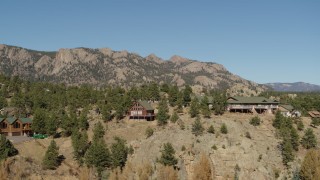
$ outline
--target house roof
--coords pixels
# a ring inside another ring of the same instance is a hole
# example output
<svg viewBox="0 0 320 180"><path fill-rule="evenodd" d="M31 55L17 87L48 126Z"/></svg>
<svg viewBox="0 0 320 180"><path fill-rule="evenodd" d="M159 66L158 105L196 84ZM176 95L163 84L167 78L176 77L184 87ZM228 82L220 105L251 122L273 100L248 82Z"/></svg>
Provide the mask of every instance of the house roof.
<svg viewBox="0 0 320 180"><path fill-rule="evenodd" d="M30 118L20 118L20 119L23 124L26 123L32 123L32 119Z"/></svg>
<svg viewBox="0 0 320 180"><path fill-rule="evenodd" d="M294 109L295 108L291 105L284 104L280 105L281 107L289 111L293 111Z"/></svg>
<svg viewBox="0 0 320 180"><path fill-rule="evenodd" d="M268 99L263 97L244 97L237 96L233 97L229 97L227 101L230 104L279 104L279 102L275 100Z"/></svg>
<svg viewBox="0 0 320 180"><path fill-rule="evenodd" d="M9 117L5 119L7 120L9 124L12 124L18 119L14 117Z"/></svg>
<svg viewBox="0 0 320 180"><path fill-rule="evenodd" d="M146 101L138 101L139 104L143 106L146 110L154 110L152 106Z"/></svg>
<svg viewBox="0 0 320 180"><path fill-rule="evenodd" d="M308 114L312 117L320 117L320 112L316 111L309 111Z"/></svg>

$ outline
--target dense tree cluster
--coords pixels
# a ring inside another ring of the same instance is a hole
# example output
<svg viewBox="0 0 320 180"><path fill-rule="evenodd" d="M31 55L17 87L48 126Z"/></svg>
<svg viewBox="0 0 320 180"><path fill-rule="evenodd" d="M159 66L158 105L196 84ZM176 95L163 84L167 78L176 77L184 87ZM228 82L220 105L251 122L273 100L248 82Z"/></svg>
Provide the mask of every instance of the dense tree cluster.
<svg viewBox="0 0 320 180"><path fill-rule="evenodd" d="M6 138L5 136L0 134L0 161L7 158L8 157L14 156L18 154L18 150L14 148L13 144L7 139Z"/></svg>

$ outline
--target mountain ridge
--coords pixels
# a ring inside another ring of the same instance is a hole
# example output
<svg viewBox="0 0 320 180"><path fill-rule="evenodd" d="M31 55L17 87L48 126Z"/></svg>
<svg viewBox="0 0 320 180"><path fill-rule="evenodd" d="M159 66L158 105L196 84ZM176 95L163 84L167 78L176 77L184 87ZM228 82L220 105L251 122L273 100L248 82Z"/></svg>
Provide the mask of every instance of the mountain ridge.
<svg viewBox="0 0 320 180"><path fill-rule="evenodd" d="M223 65L212 62L203 62L182 57L174 54L169 60L164 60L154 54L143 57L136 53L132 53L125 50L119 51L115 51L109 48L100 48L94 49L82 47L76 48L62 48L57 51L40 51L27 49L25 48L0 44L0 69L3 74L10 76L16 75L28 80L38 80L71 85L90 84L98 86L111 85L118 85L127 87L140 85L151 82L175 84L180 87L186 84L192 85L196 89L228 89L229 94L256 95L269 88L251 81L246 80L237 75L231 74Z"/></svg>
<svg viewBox="0 0 320 180"><path fill-rule="evenodd" d="M267 83L264 85L271 87L273 90L278 91L282 91L299 92L311 92L320 91L320 85L311 84L311 83L302 82L286 83L276 82L274 83Z"/></svg>

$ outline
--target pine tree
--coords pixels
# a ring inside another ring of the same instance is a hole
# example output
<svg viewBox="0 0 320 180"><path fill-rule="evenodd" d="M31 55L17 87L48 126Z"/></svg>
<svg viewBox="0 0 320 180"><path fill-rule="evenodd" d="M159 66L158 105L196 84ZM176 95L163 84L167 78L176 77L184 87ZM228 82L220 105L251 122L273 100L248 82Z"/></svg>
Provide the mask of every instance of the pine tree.
<svg viewBox="0 0 320 180"><path fill-rule="evenodd" d="M175 156L175 151L171 143L166 143L163 145L163 149L161 151L161 158L160 156L159 163L160 163L165 166L174 166L176 165L178 161L175 157L174 154Z"/></svg>
<svg viewBox="0 0 320 180"><path fill-rule="evenodd" d="M46 133L46 122L47 118L48 118L44 109L37 109L34 114L33 122L32 123L32 127L31 127L34 132L44 134Z"/></svg>
<svg viewBox="0 0 320 180"><path fill-rule="evenodd" d="M178 99L179 90L177 86L172 86L169 91L168 95L169 95L168 99L170 106L174 107L174 105L175 107Z"/></svg>
<svg viewBox="0 0 320 180"><path fill-rule="evenodd" d="M80 163L78 164L82 164L84 161L84 156L88 148L88 137L86 131L82 132L80 132L76 129L75 129L71 136L72 144L74 151L73 150L74 158Z"/></svg>
<svg viewBox="0 0 320 180"><path fill-rule="evenodd" d="M312 129L308 128L305 132L305 134L302 139L301 142L302 146L307 149L313 148L316 147L317 143L317 141Z"/></svg>
<svg viewBox="0 0 320 180"><path fill-rule="evenodd" d="M320 125L320 118L312 118L311 126L316 127Z"/></svg>
<svg viewBox="0 0 320 180"><path fill-rule="evenodd" d="M113 117L111 112L112 108L110 104L108 102L105 106L104 104L101 109L102 111L101 110L103 120L106 121L111 121Z"/></svg>
<svg viewBox="0 0 320 180"><path fill-rule="evenodd" d="M103 126L101 122L100 121L96 124L95 124L93 132L94 133L93 137L93 141L98 141L98 140L103 138L105 134L105 131Z"/></svg>
<svg viewBox="0 0 320 180"><path fill-rule="evenodd" d="M184 90L183 91L183 98L184 104L186 107L189 103L190 105L191 100L192 88L188 85L186 85Z"/></svg>
<svg viewBox="0 0 320 180"><path fill-rule="evenodd" d="M78 121L78 123L79 129L83 130L87 130L89 128L89 124L87 119L87 115L86 113L82 113L79 118Z"/></svg>
<svg viewBox="0 0 320 180"><path fill-rule="evenodd" d="M178 112L174 112L170 119L170 120L172 123L176 123L176 122L179 118L178 114L176 113Z"/></svg>
<svg viewBox="0 0 320 180"><path fill-rule="evenodd" d="M128 149L130 149L126 146L126 142L125 140L118 137L114 137L115 143L114 142L111 146L111 149L112 165L114 168L119 167L122 169L124 167L127 160L128 153Z"/></svg>
<svg viewBox="0 0 320 180"><path fill-rule="evenodd" d="M288 163L294 160L293 148L291 143L289 139L284 139L282 143L282 151L283 163L286 165L288 165Z"/></svg>
<svg viewBox="0 0 320 180"><path fill-rule="evenodd" d="M6 98L4 96L0 95L0 109L2 109L2 108L7 106L8 105L7 102Z"/></svg>
<svg viewBox="0 0 320 180"><path fill-rule="evenodd" d="M167 120L169 119L169 115L166 113L168 112L168 108L167 103L165 98L163 98L159 104L158 115L157 113L156 117L158 124L158 126L163 126L167 124Z"/></svg>
<svg viewBox="0 0 320 180"><path fill-rule="evenodd" d="M195 121L192 125L192 133L196 136L202 135L203 133L204 129L201 122L200 123L200 119L198 116Z"/></svg>
<svg viewBox="0 0 320 180"><path fill-rule="evenodd" d="M277 111L275 117L274 121L273 119L273 125L272 123L273 127L274 127L278 129L279 129L283 122L284 117L282 115L280 111Z"/></svg>
<svg viewBox="0 0 320 180"><path fill-rule="evenodd" d="M297 128L300 132L301 131L304 129L304 125L302 121L300 119L297 123Z"/></svg>
<svg viewBox="0 0 320 180"><path fill-rule="evenodd" d="M56 116L52 114L49 118L48 116L45 123L46 133L51 136L56 134L57 126L57 118Z"/></svg>
<svg viewBox="0 0 320 180"><path fill-rule="evenodd" d="M0 134L0 161L7 158L8 157L14 156L18 154L18 150L14 148L13 144L7 139L6 138L5 136Z"/></svg>
<svg viewBox="0 0 320 180"><path fill-rule="evenodd" d="M52 140L47 150L43 159L42 164L43 169L49 169L53 170L57 168L59 165L59 148L54 140Z"/></svg>
<svg viewBox="0 0 320 180"><path fill-rule="evenodd" d="M189 113L191 118L192 118L196 117L199 113L199 105L198 100L197 98L193 98L191 102Z"/></svg>
<svg viewBox="0 0 320 180"><path fill-rule="evenodd" d="M201 100L201 112L204 117L209 118L210 118L211 114L209 107L209 101L207 96L203 96L205 97Z"/></svg>
<svg viewBox="0 0 320 180"><path fill-rule="evenodd" d="M291 128L291 133L290 131L291 139L291 143L294 150L297 151L299 150L299 135L296 129L295 128Z"/></svg>
<svg viewBox="0 0 320 180"><path fill-rule="evenodd" d="M95 167L97 170L99 176L101 177L101 172L102 172L104 168L111 167L111 159L110 152L105 143L102 139L100 139L98 140L93 142L93 143L88 149L85 155L85 163L90 167Z"/></svg>

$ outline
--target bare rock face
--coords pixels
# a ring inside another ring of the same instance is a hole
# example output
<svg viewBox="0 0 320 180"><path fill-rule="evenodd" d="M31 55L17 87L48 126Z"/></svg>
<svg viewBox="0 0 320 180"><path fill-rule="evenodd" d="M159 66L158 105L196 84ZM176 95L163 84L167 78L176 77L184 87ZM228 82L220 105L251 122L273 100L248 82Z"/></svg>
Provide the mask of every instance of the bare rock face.
<svg viewBox="0 0 320 180"><path fill-rule="evenodd" d="M237 93L241 90L245 90L244 94L248 95L255 94L263 91L268 88L246 80L227 71L222 65L210 62L201 62L181 57L176 55L171 57L169 61L165 61L153 54L146 57L142 57L137 54L124 51L114 51L108 48L93 49L87 48L61 49L56 52L48 52L38 51L0 44L0 69L2 73L9 76L13 75L17 75L24 79L31 80L43 80L51 82L65 83L71 85L79 85L85 83L99 86L108 85L120 85L126 87L151 82L175 84L180 87L188 84L198 88L204 87L211 89L229 89L230 93Z"/></svg>

